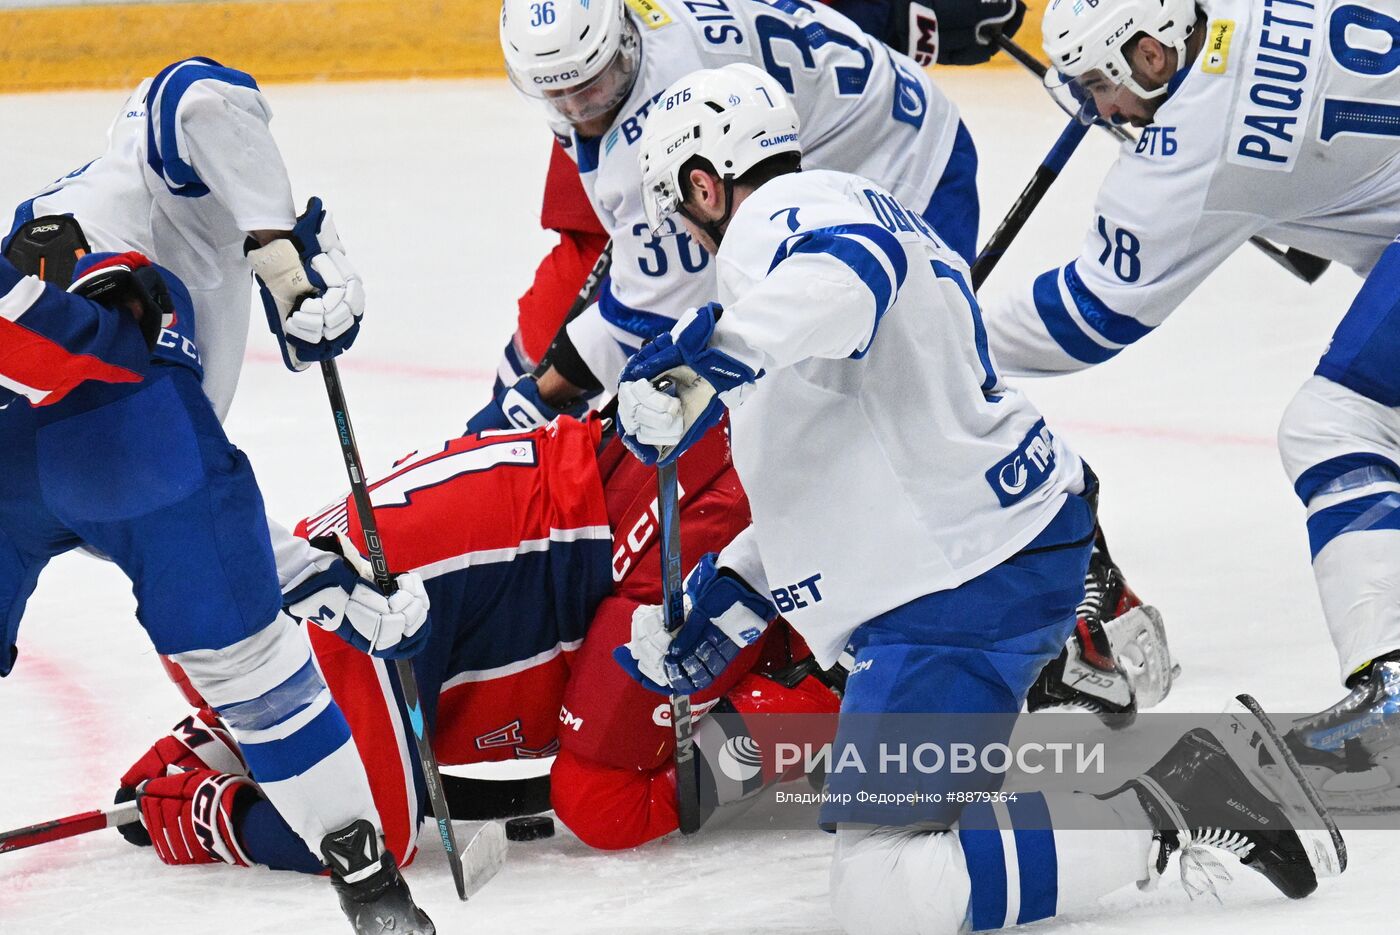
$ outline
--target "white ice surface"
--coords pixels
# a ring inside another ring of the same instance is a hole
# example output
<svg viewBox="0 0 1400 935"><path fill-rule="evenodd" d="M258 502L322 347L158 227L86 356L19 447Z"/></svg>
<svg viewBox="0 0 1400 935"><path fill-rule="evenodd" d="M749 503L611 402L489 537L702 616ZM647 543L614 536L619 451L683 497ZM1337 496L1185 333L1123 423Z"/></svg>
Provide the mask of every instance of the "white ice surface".
<svg viewBox="0 0 1400 935"><path fill-rule="evenodd" d="M1163 610L1183 675L1166 709L1216 711L1237 691L1250 691L1275 711L1314 710L1339 697L1336 663L1314 592L1301 510L1279 466L1272 438L1283 406L1310 371L1359 281L1338 268L1309 288L1244 247L1157 334L1095 371L1030 386L1051 424L1093 463L1104 480L1102 515L1117 558L1137 590ZM549 138L542 121L502 81L272 87L273 122L300 197L323 195L371 291L366 328L343 367L360 444L372 475L398 455L456 432L488 392L495 360L512 327L515 300L551 239L536 224ZM516 846L507 869L468 905L457 905L443 856L425 830L423 853L407 877L443 933L835 933L825 905L829 839L818 831L748 838L725 832L662 842L622 855L591 853L561 829L553 841ZM121 771L184 711L134 620L127 583L112 567L72 555L51 564L27 610L18 669L0 685L0 829L104 805ZM0 933L339 933L345 930L325 881L255 870L168 868L106 832L0 857ZM1177 884L1147 898L1130 889L1037 930L1085 933L1381 932L1395 925L1394 837L1352 833L1352 868L1306 901L1289 904L1253 873L1239 872L1219 904L1188 901ZM285 372L263 324L254 321L250 356L227 430L254 461L272 514L293 521L341 492L345 481L319 377ZM937 76L961 106L980 150L984 241L1064 124L1059 112L1025 74L942 71ZM0 205L9 206L97 153L122 94L97 92L0 97ZM1113 157L1113 143L1094 132L987 285L1016 283L1070 258L1088 226L1096 183Z"/></svg>

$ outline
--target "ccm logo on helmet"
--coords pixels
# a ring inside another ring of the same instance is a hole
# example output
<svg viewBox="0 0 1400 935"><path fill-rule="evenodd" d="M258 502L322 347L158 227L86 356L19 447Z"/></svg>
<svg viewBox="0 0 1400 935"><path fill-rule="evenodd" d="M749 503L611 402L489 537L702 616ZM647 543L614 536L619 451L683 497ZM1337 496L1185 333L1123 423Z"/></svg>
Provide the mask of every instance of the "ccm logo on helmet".
<svg viewBox="0 0 1400 935"><path fill-rule="evenodd" d="M1134 20L1130 18L1116 29L1117 30L1104 40L1104 46L1111 46L1134 25Z"/></svg>
<svg viewBox="0 0 1400 935"><path fill-rule="evenodd" d="M797 133L789 133L773 137L764 139L760 141L760 148L766 148L797 140Z"/></svg>
<svg viewBox="0 0 1400 935"><path fill-rule="evenodd" d="M692 138L690 131L686 131L683 135L673 141L666 149L666 153L668 156Z"/></svg>
<svg viewBox="0 0 1400 935"><path fill-rule="evenodd" d="M540 85L554 84L563 81L579 77L580 74L577 68L569 71L553 75L535 76L532 79L533 83Z"/></svg>

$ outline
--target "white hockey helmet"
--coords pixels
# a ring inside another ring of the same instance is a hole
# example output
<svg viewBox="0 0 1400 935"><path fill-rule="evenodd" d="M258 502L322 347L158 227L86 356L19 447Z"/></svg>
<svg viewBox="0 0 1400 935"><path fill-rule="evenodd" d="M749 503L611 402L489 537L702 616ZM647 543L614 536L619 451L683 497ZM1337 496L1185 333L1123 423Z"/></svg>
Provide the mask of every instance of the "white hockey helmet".
<svg viewBox="0 0 1400 935"><path fill-rule="evenodd" d="M577 124L603 115L625 100L635 81L640 55L640 42L635 25L629 20L623 0L502 0L500 39L509 78L523 94L546 102L565 120Z"/></svg>
<svg viewBox="0 0 1400 935"><path fill-rule="evenodd" d="M1096 82L1106 82L1112 86L1123 86L1142 99L1153 99L1166 93L1166 85L1150 90L1143 88L1133 76L1126 52L1127 45L1140 34L1147 34L1177 52L1178 69L1186 65L1186 43L1193 31L1197 16L1195 0L1052 0L1042 19L1043 47L1050 60L1052 75L1057 71L1060 82L1076 86L1076 95L1091 94Z"/></svg>
<svg viewBox="0 0 1400 935"><path fill-rule="evenodd" d="M694 156L706 158L721 178L735 180L761 161L781 153L801 153L799 114L781 84L763 70L747 62L691 73L664 91L650 112L641 137L638 156L641 165L644 209L652 231L659 231L681 204L680 168Z"/></svg>

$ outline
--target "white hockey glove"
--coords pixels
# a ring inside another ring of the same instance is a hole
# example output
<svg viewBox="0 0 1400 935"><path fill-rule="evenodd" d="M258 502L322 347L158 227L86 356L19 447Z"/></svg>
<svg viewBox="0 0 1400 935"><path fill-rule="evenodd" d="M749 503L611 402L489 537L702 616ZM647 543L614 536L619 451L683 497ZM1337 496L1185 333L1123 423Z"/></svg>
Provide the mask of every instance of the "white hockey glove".
<svg viewBox="0 0 1400 935"><path fill-rule="evenodd" d="M623 443L645 464L670 464L719 421L725 405L738 405L761 375L733 357L709 345L723 310L716 302L684 314L672 331L657 336L630 358L619 377L618 408ZM671 393L658 389L655 384L664 378L672 382Z"/></svg>
<svg viewBox="0 0 1400 935"><path fill-rule="evenodd" d="M259 247L251 238L244 247L255 274L271 330L278 339L286 366L295 371L305 370L313 362L331 359L350 347L357 335L365 304L362 280L348 261L331 218L319 198L311 198L288 238L281 238Z"/></svg>
<svg viewBox="0 0 1400 935"><path fill-rule="evenodd" d="M429 633L428 619L429 602L421 577L411 572L396 576L397 589L392 595L385 596L374 583L372 569L348 538L337 531L333 537L319 537L312 543L321 550L308 575L283 595L288 613L301 622L310 622L335 633L355 648L380 658L395 659L411 657L423 648Z"/></svg>

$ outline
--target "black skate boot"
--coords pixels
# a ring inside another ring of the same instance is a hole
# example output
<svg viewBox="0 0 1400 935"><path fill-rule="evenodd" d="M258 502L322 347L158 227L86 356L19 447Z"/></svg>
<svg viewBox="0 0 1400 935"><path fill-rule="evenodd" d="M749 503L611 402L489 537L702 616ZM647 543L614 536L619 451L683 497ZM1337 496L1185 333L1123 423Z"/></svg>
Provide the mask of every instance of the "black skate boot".
<svg viewBox="0 0 1400 935"><path fill-rule="evenodd" d="M322 854L331 870L332 883L339 895L342 908L351 922L356 935L435 935L436 930L430 919L416 905L391 853L381 851L378 833L368 821L361 819L342 829L327 835L322 841Z"/></svg>
<svg viewBox="0 0 1400 935"><path fill-rule="evenodd" d="M1155 830L1149 884L1161 876L1172 853L1181 851L1181 877L1189 894L1216 893L1216 881L1229 880L1229 873L1207 848L1224 850L1265 877L1288 898L1301 899L1315 891L1319 878L1338 875L1346 866L1346 854L1343 839L1266 716L1248 696L1239 696L1250 712L1228 717L1223 727L1214 731L1199 727L1185 734L1159 762L1125 787L1134 790Z"/></svg>
<svg viewBox="0 0 1400 935"><path fill-rule="evenodd" d="M1027 711L1084 711L1098 714L1108 726L1118 728L1132 724L1140 704L1135 679L1140 679L1151 697L1141 699L1143 707L1150 707L1166 696L1174 670L1167 651L1165 633L1159 611L1143 603L1127 584L1108 551L1102 529L1098 527L1085 581L1085 595L1077 611L1077 626L1059 656L1044 668L1028 693Z"/></svg>
<svg viewBox="0 0 1400 935"><path fill-rule="evenodd" d="M1341 814L1373 814L1400 811L1400 650L1377 658L1348 680L1349 694L1334 705L1310 717L1295 722L1285 738L1291 751L1315 785L1329 808Z"/></svg>

